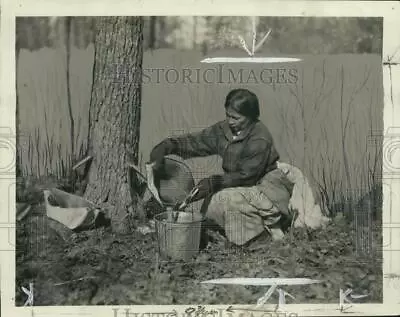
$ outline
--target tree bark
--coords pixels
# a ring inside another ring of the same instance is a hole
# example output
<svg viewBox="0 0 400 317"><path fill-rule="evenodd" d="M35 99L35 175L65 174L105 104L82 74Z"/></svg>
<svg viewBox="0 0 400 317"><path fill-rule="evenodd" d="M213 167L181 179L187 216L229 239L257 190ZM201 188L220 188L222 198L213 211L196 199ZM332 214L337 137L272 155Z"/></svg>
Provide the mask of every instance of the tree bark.
<svg viewBox="0 0 400 317"><path fill-rule="evenodd" d="M113 231L121 233L127 233L132 231L135 225L135 220L142 215L138 207L139 197L137 191L131 189L137 185L138 181L130 171L127 164L128 160L138 163L138 156L141 110L141 90L143 47L143 22L141 17L103 17L97 19L95 46L94 78L91 96L88 153L93 157L88 174L88 183L84 194L85 198L99 204L107 203L113 207L108 211Z"/></svg>

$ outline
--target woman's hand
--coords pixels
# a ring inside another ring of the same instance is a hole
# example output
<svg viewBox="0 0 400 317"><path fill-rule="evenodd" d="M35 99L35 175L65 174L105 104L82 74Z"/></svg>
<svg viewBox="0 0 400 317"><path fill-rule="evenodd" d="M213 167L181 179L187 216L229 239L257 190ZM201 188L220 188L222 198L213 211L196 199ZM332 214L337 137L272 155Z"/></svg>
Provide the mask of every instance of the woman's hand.
<svg viewBox="0 0 400 317"><path fill-rule="evenodd" d="M164 156L169 154L173 152L174 148L174 144L171 140L167 139L160 143L155 146L152 150L150 154L150 162L154 164L153 168L156 172L160 172L163 170L164 166Z"/></svg>
<svg viewBox="0 0 400 317"><path fill-rule="evenodd" d="M191 203L202 199L214 193L219 190L222 186L223 180L223 175L215 175L208 178L204 178L191 190L190 194L186 197L184 201L179 202L175 205L174 209L180 211L186 209L187 205Z"/></svg>
<svg viewBox="0 0 400 317"><path fill-rule="evenodd" d="M198 189L197 193L187 202L189 203L197 201L215 193L216 191L220 190L223 182L223 176L221 175L213 175L213 176L206 178L203 179L194 187Z"/></svg>

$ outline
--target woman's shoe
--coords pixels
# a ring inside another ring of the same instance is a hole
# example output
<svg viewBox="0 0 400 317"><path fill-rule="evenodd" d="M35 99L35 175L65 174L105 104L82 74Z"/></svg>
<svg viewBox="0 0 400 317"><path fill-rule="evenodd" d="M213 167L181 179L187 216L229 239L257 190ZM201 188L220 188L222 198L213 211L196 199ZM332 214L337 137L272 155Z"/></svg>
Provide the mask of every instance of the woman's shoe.
<svg viewBox="0 0 400 317"><path fill-rule="evenodd" d="M250 250L251 251L255 251L267 247L271 241L271 237L269 233L266 231L265 231L260 234L260 235L253 239L249 241L246 245L246 249Z"/></svg>
<svg viewBox="0 0 400 317"><path fill-rule="evenodd" d="M285 235L284 234L282 230L283 229L277 228L271 228L269 229L270 233L271 237L272 237L273 241L278 241L283 239Z"/></svg>

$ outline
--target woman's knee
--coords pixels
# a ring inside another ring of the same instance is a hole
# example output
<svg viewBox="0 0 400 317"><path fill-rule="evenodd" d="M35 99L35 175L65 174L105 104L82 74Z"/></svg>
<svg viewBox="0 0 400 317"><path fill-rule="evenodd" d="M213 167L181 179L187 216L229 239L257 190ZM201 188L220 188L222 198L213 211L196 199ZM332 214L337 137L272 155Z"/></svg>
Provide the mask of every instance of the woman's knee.
<svg viewBox="0 0 400 317"><path fill-rule="evenodd" d="M224 189L219 191L213 195L212 200L212 201L217 202L224 202L228 201L234 197L236 194L237 196L237 190L234 189L236 188L226 188Z"/></svg>

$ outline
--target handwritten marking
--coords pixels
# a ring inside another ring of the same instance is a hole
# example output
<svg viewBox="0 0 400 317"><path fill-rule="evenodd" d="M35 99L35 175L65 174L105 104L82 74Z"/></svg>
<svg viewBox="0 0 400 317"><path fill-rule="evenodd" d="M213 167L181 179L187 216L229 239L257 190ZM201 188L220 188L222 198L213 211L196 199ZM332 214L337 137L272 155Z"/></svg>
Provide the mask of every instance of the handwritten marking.
<svg viewBox="0 0 400 317"><path fill-rule="evenodd" d="M201 63L272 63L293 62L297 62L302 60L298 58L280 57L236 57L238 58L232 57L216 57L214 58L206 58L202 60L201 59Z"/></svg>
<svg viewBox="0 0 400 317"><path fill-rule="evenodd" d="M28 306L33 306L34 300L33 287L33 283L29 283L29 290L24 287L21 287L22 290L28 297L24 305L25 306L30 305Z"/></svg>
<svg viewBox="0 0 400 317"><path fill-rule="evenodd" d="M352 289L348 289L344 292L341 288L340 290L339 297L340 302L339 305L339 309L342 313L350 308L351 308L353 303L348 297L349 296L353 299L358 299L367 297L369 295L360 295L352 294L353 290ZM351 305L347 305L346 307L346 303Z"/></svg>

